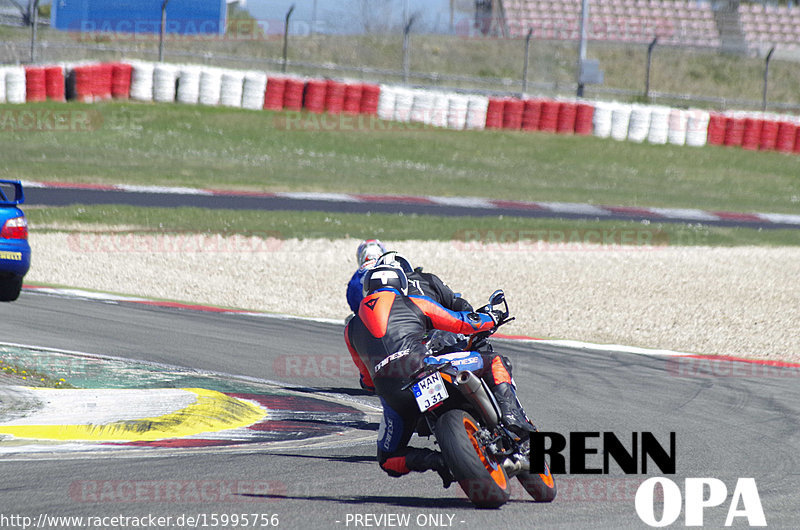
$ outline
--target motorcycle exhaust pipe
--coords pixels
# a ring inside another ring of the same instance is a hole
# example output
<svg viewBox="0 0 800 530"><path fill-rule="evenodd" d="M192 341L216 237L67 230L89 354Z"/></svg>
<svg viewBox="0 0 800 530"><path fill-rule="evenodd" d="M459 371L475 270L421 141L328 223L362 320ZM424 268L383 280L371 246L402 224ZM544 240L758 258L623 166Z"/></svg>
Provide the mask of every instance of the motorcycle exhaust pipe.
<svg viewBox="0 0 800 530"><path fill-rule="evenodd" d="M465 370L458 373L455 379L455 384L464 397L475 406L482 416L488 428L493 429L497 426L499 422L500 414L488 390L482 380L477 377L474 373Z"/></svg>

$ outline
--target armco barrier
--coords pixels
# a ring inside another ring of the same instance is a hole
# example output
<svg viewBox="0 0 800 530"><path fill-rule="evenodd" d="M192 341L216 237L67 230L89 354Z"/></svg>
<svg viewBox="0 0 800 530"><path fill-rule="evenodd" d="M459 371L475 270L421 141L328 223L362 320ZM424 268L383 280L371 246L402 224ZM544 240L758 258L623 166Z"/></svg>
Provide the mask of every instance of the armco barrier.
<svg viewBox="0 0 800 530"><path fill-rule="evenodd" d="M563 101L537 98L529 99L491 97L343 81L274 76L265 72L229 70L214 67L129 61L116 63L76 64L57 66L0 67L0 102L21 103L35 101L74 99L89 102L112 98L213 105L226 105L251 109L287 110L376 115L383 119L457 129L503 129L588 135L655 144L737 146L743 149L800 153L800 121L798 117L736 112L723 113L608 102Z"/></svg>

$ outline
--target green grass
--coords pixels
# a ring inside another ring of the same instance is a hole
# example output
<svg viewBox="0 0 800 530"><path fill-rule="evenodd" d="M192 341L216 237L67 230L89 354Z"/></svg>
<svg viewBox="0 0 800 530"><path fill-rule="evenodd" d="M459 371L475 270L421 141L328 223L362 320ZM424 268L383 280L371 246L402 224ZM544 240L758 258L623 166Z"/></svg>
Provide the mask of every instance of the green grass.
<svg viewBox="0 0 800 530"><path fill-rule="evenodd" d="M215 233L252 235L264 238L291 239L319 238L334 239L345 237L361 238L376 237L386 240L428 240L449 241L467 248L477 242L490 244L501 250L516 249L533 249L540 240L557 246L561 241L592 242L604 238L609 245L624 243L646 246L673 246L800 245L800 230L763 230L660 223L539 219L501 216L487 217L441 217L417 215L377 214L368 215L315 212L212 210L189 208L162 209L121 206L73 206L57 208L27 208L32 232L71 229L89 231L109 232L109 224L121 225L121 233Z"/></svg>
<svg viewBox="0 0 800 530"><path fill-rule="evenodd" d="M373 121L294 114L171 104L142 104L113 102L100 104L44 103L24 106L0 105L0 173L9 178L254 190L300 190L421 195L474 196L535 201L563 201L613 205L679 207L719 210L797 213L800 207L800 157L772 152L749 152L736 148L657 146L601 139L538 133L494 131L458 131L417 127ZM76 112L90 124L87 131L80 127L63 131L22 130L15 120L23 110Z"/></svg>

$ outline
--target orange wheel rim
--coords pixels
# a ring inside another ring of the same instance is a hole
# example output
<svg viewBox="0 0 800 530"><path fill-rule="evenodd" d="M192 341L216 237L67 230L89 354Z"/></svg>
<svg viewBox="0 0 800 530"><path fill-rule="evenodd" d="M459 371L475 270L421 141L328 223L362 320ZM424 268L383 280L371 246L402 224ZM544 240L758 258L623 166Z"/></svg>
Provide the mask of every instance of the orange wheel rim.
<svg viewBox="0 0 800 530"><path fill-rule="evenodd" d="M475 435L479 430L476 424L467 418L464 418L463 421L468 437L485 468L490 474L495 483L502 488L506 489L507 483L506 476L502 468L495 463L488 459L483 449L480 445Z"/></svg>

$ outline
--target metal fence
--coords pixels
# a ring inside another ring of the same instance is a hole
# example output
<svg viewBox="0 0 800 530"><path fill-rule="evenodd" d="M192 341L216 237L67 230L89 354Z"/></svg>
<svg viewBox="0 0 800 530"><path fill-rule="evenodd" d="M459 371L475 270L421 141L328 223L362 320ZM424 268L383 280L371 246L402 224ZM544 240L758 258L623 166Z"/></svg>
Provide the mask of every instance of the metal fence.
<svg viewBox="0 0 800 530"><path fill-rule="evenodd" d="M374 82L401 84L498 95L532 95L574 97L578 88L574 73L577 57L577 43L518 39L464 39L416 35L407 33L405 41L396 35L381 41L397 67L391 67L392 60L374 61L360 57L369 55L369 45L360 44L362 50L349 50L347 42L357 42L358 37L334 37L350 60L336 61L335 53L316 61L309 48L323 48L326 37L270 35L248 41L242 38L220 43L199 38L194 42L173 38L166 41L164 59L171 62L188 62L226 67L277 71L306 76L352 78ZM617 75L607 71L605 84L585 86L584 96L588 98L648 102L722 109L734 108L757 109L764 107L777 111L800 111L800 96L795 100L768 100L768 62L749 57L750 67L741 73L752 87L746 95L731 88L742 85L740 78L723 81L730 94L708 94L659 90L659 84L650 82L652 76L669 77L671 66L658 63L659 54L724 57L715 50L656 45L646 54L647 45L617 45L614 52L631 55L629 70ZM139 40L130 36L98 35L67 36L51 31L33 45L20 37L0 42L0 63L28 63L33 55L39 63L129 59L159 60L158 36ZM495 53L506 62L507 76L485 75L479 72L438 72L416 66L427 66L418 56L429 52L414 45L436 38L444 39L441 46L485 46L487 54ZM592 50L616 46L607 43L589 43ZM554 62L547 55L557 55Z"/></svg>

